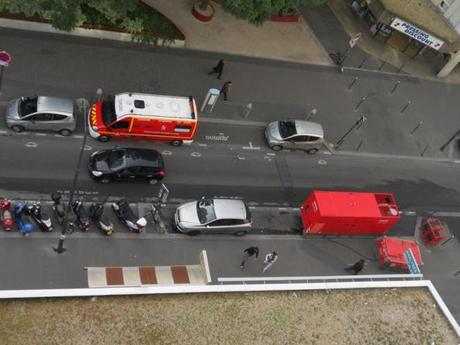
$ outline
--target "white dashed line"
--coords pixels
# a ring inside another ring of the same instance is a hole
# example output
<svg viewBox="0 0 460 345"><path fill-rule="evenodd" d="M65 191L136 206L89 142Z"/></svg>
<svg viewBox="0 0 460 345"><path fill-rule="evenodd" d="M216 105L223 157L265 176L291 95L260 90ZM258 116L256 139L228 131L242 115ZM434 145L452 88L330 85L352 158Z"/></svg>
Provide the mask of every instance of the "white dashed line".
<svg viewBox="0 0 460 345"><path fill-rule="evenodd" d="M320 159L319 161L318 159L318 164L321 165L326 165L327 163L327 161L322 159Z"/></svg>
<svg viewBox="0 0 460 345"><path fill-rule="evenodd" d="M192 152L191 155L193 157L199 157L202 155L198 152Z"/></svg>
<svg viewBox="0 0 460 345"><path fill-rule="evenodd" d="M38 144L34 142L27 142L25 145L25 146L30 148L34 148L38 146Z"/></svg>
<svg viewBox="0 0 460 345"><path fill-rule="evenodd" d="M36 136L47 136L47 134L45 133L35 133Z"/></svg>
<svg viewBox="0 0 460 345"><path fill-rule="evenodd" d="M208 145L204 143L205 144L201 143L198 143L198 146L203 147L207 147Z"/></svg>
<svg viewBox="0 0 460 345"><path fill-rule="evenodd" d="M169 151L166 150L161 153L164 155L172 155L172 153L173 152Z"/></svg>
<svg viewBox="0 0 460 345"><path fill-rule="evenodd" d="M9 132L7 131L2 130L1 129L0 134L6 134Z"/></svg>

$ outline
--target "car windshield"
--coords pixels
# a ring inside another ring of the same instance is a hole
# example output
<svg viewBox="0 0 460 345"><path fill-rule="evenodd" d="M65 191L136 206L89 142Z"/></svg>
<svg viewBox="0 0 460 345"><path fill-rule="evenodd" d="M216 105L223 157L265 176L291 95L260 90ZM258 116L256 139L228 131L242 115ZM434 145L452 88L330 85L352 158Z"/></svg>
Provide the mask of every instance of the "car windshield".
<svg viewBox="0 0 460 345"><path fill-rule="evenodd" d="M104 124L108 126L109 125L116 120L115 107L114 102L114 98L107 100L102 103L102 117Z"/></svg>
<svg viewBox="0 0 460 345"><path fill-rule="evenodd" d="M115 170L123 166L124 162L124 151L118 150L114 150L110 152L109 157L109 163L108 161L109 167L113 170Z"/></svg>
<svg viewBox="0 0 460 345"><path fill-rule="evenodd" d="M29 115L29 114L37 112L37 108L38 98L37 96L33 97L21 97L19 104L19 113L20 117L23 117Z"/></svg>
<svg viewBox="0 0 460 345"><path fill-rule="evenodd" d="M290 137L293 135L297 134L295 123L295 121L293 120L286 120L282 121L279 121L279 132L281 136L283 139L286 138Z"/></svg>
<svg viewBox="0 0 460 345"><path fill-rule="evenodd" d="M197 212L198 218L201 224L205 224L210 222L216 219L213 200L209 199L202 199L197 202Z"/></svg>

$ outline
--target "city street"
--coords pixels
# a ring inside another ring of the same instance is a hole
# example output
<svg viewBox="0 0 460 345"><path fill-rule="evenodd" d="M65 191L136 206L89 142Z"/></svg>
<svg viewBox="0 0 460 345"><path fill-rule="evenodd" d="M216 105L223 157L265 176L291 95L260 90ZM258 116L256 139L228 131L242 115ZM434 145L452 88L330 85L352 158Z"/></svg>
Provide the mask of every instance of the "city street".
<svg viewBox="0 0 460 345"><path fill-rule="evenodd" d="M0 257L5 264L0 267L0 289L62 288L87 287L86 266L127 266L183 264L197 262L200 250L207 249L213 278L242 275L238 265L243 249L257 243L263 253L276 250L281 258L267 274L273 276L340 275L346 265L364 256L370 262L365 270L366 274L383 273L376 262L375 238L302 238L296 227L296 213L292 211L291 223L268 222L285 208L295 211L313 190L393 192L403 217L395 233L416 236L416 223L422 216L435 212L446 212L457 239L460 196L460 183L458 178L457 143L444 145L459 128L457 95L460 90L458 85L423 80L403 75L351 70L339 75L335 67L299 64L227 55L223 80L217 80L206 74L222 55L197 51L147 47L139 45L0 29L2 48L10 52L14 60L5 71L0 98L0 163L0 195L13 199L43 200L49 208L50 193L59 190L67 196L71 187L83 138L83 117L78 117L78 130L69 137L62 137L53 133L14 133L6 128L3 115L8 100L22 95L41 94L91 100L98 86L103 88L105 95L128 91L187 96L195 95L199 107L210 87L220 88L225 80L233 80L228 103L220 100L213 112L200 114L198 134L192 144L177 147L155 142L100 142L88 137L78 180L76 197L88 202L113 200L124 196L132 203L149 202L158 195L159 185L141 183L116 183L104 185L92 181L87 171L88 157L97 150L110 148L115 145L156 148L165 159L166 175L163 182L171 192L166 207L170 211L164 220L168 229L163 233L154 231L153 226L140 235L131 234L118 223L113 237L105 238L94 230L87 233L77 232L66 238L66 252L60 256L51 249L57 244L59 232L41 233L37 231L24 239L17 231L0 234ZM279 233L258 231L243 238L226 235L190 237L172 232L170 215L176 204L204 196L244 198L257 215ZM300 151L272 151L266 145L263 132L268 122L288 117L318 121L325 127L327 145L314 156ZM455 238L442 248L424 249L426 269L422 268L427 278L433 280L456 318L460 319L460 304L455 287L458 242ZM339 148L337 143L362 115L368 119L362 128L350 131ZM262 276L260 263L249 266L244 275ZM243 112L248 102L254 106L246 118Z"/></svg>

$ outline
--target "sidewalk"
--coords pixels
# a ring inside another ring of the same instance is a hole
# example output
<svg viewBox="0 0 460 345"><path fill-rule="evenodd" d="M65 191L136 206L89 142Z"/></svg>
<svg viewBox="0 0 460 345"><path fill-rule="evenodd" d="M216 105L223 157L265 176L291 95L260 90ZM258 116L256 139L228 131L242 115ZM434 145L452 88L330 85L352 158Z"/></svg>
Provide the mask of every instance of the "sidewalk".
<svg viewBox="0 0 460 345"><path fill-rule="evenodd" d="M329 65L333 64L328 54L339 50L344 51L347 47L348 39L360 31L364 34L345 62L345 67L359 67L365 57L366 59L360 68L367 70L378 70L395 73L405 73L423 78L434 80L440 80L435 75L444 62L440 60L437 66L430 62L424 61L419 58L415 60L383 43L372 38L368 29L362 21L352 13L351 9L344 0L331 0L325 5L320 6L306 5L299 8L303 16L298 23L277 23L268 21L259 27L250 24L235 17L222 9L218 3L212 3L216 11L213 20L208 23L201 23L192 16L190 2L183 0L170 1L166 0L146 0L145 2L172 20L185 35L187 48L208 51L313 64ZM456 68L444 81L460 83L460 70Z"/></svg>
<svg viewBox="0 0 460 345"><path fill-rule="evenodd" d="M205 23L200 22L194 18L191 12L192 6L190 1L184 0L146 0L145 2L170 19L184 34L186 38L185 46L190 49L218 52L229 54L243 55L262 58L276 59L297 62L320 64L330 64L328 55L308 25L303 19L298 23L281 23L267 22L258 27L237 18L222 9L221 5L213 2L212 5L215 9L215 15L211 22Z"/></svg>

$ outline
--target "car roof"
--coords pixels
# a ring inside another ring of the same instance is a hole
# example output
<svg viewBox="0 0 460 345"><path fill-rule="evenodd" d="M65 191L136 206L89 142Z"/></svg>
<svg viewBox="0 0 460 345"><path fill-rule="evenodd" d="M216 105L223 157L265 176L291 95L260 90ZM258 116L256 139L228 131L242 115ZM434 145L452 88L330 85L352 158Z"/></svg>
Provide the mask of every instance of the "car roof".
<svg viewBox="0 0 460 345"><path fill-rule="evenodd" d="M172 96L138 93L130 93L126 92L115 95L114 103L117 120L124 116L133 114L154 117L169 117L185 119L196 119L196 109L191 97Z"/></svg>
<svg viewBox="0 0 460 345"><path fill-rule="evenodd" d="M314 122L299 120L294 120L295 122L296 127L297 135L304 135L313 136L317 137L324 138L324 132L322 126L319 124Z"/></svg>
<svg viewBox="0 0 460 345"><path fill-rule="evenodd" d="M163 167L163 160L160 153L157 151L152 149L136 148L124 148L126 160L126 166L144 166L159 167Z"/></svg>
<svg viewBox="0 0 460 345"><path fill-rule="evenodd" d="M214 204L214 208L215 214L217 219L248 219L247 210L245 203L241 200L229 199L213 199Z"/></svg>
<svg viewBox="0 0 460 345"><path fill-rule="evenodd" d="M63 98L43 96L39 96L37 102L37 112L44 112L57 113L67 115L72 115L74 110L74 103L72 100Z"/></svg>

